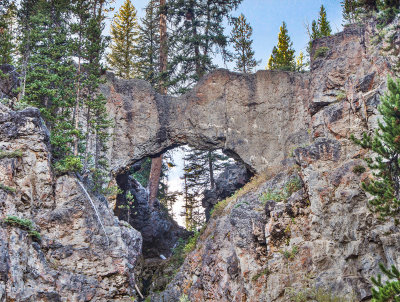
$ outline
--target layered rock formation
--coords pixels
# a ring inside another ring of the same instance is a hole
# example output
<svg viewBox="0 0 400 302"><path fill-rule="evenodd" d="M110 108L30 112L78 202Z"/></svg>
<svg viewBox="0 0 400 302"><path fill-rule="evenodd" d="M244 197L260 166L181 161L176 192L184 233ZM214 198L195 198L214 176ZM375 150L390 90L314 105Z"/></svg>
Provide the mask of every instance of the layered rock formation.
<svg viewBox="0 0 400 302"><path fill-rule="evenodd" d="M51 156L48 143L48 134L37 109L29 108L19 112L14 112L0 104L0 219L2 220L0 230L0 301L131 301L130 297L134 294L134 265L141 252L142 239L140 233L114 216L111 209L96 198L90 197L76 177L68 176L55 177L52 173L50 163ZM40 239L30 235L29 229L24 226L21 219L30 222L40 234ZM7 223L3 221L12 216L18 217L17 223Z"/></svg>
<svg viewBox="0 0 400 302"><path fill-rule="evenodd" d="M352 25L335 36L317 40L312 47L314 52L321 47L326 47L321 57L312 55L311 70L309 74L296 74L268 72L256 73L255 78L283 79L270 92L266 83L265 105L272 100L269 114L257 115L263 122L264 128L279 128L285 135L273 137L271 131L258 132L256 126L254 134L259 140L260 147L258 155L249 150L253 161L248 161L248 157L241 158L257 170L268 167L265 174L254 180L227 203L220 203L218 211L209 222L194 251L189 255L180 271L164 292L152 296L152 301L176 301L185 295L192 301L286 301L302 294L312 300L309 293L316 288L328 294L345 296L352 301L367 301L371 296L371 278L379 273L378 263L400 265L400 241L399 228L393 221L381 222L367 208L367 197L360 187L360 182L371 174L362 159L365 153L348 138L351 133L360 136L363 131L372 131L376 127L378 98L383 94L387 76L398 61L398 57L387 55L382 49L387 41L375 42L378 33L373 22L366 26ZM391 41L394 51L399 51L400 41L398 18L388 29L392 37ZM303 91L303 95L291 94L293 86ZM262 156L274 153L276 158L266 157L265 163L261 161ZM297 112L291 110L291 103L297 103ZM279 100L289 108L283 110L278 104ZM292 142L293 148L289 153L288 142ZM246 123L254 125L254 119L248 119ZM286 154L287 159L274 166ZM279 95L279 91L286 91L288 95ZM252 91L261 90L257 84ZM285 81L292 78L291 86ZM275 136L279 134L276 130L272 130ZM250 139L247 146L253 147ZM239 147L236 154L242 154Z"/></svg>
<svg viewBox="0 0 400 302"><path fill-rule="evenodd" d="M108 73L108 84L101 88L108 98L108 109L115 125L108 155L114 175L124 178L123 171L136 161L181 144L187 144L200 149L220 148L244 162L251 170L260 174L233 198L220 205L201 236L196 248L163 293L152 294L152 301L177 301L185 294L193 301L287 301L289 296L306 288L318 287L330 292L356 296L356 300L368 300L370 293L370 277L378 274L378 262L400 265L398 227L391 222L382 223L366 208L367 197L360 188L360 181L371 174L362 167L365 153L349 140L350 132L359 135L364 131L372 131L376 125L379 97L385 89L386 77L397 63L400 43L399 22L397 18L389 27L390 42L377 40L376 24L350 26L335 36L317 40L313 46L313 53L310 73L295 73L276 71L260 71L253 75L246 75L219 70L205 77L193 91L179 98L157 95L147 82L136 80L121 80ZM36 109L15 112L0 106L0 148L3 152L0 161L0 219L15 216L30 220L41 236L40 241L23 224L2 222L0 232L0 301L129 301L134 292L134 266L140 254L142 240L139 232L117 218L107 204L88 194L76 177L67 175L55 178L51 171L47 132ZM168 244L158 250L147 243L149 251L156 256L170 249ZM163 230L154 229L142 233L161 235ZM394 51L389 55L383 50L389 47ZM126 189L134 190L132 182ZM315 51L325 46L323 53Z"/></svg>

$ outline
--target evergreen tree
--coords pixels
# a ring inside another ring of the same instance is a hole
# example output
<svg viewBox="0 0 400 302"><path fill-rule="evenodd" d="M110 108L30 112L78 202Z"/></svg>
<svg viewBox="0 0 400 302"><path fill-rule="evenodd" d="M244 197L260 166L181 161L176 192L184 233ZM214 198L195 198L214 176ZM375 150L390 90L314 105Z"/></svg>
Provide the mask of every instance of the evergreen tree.
<svg viewBox="0 0 400 302"><path fill-rule="evenodd" d="M372 302L389 302L391 301L396 302L400 302L400 273L396 267L392 265L391 269L387 269L384 265L380 264L380 268L384 274L389 280L384 283L382 283L381 275L378 275L377 279L373 278L372 279L373 284L378 288L372 288L372 298L373 296Z"/></svg>
<svg viewBox="0 0 400 302"><path fill-rule="evenodd" d="M204 191L210 189L215 189L215 176L224 169L229 159L219 151L207 151L191 149L188 149L185 154L184 160L185 160L184 176L185 184L184 190L185 206L185 219L190 227L189 229L197 228L199 226L204 222L204 214L201 205L201 201Z"/></svg>
<svg viewBox="0 0 400 302"><path fill-rule="evenodd" d="M308 27L307 29L309 37L309 42L307 50L308 53L311 54L312 46L313 41L318 38L329 36L331 35L331 27L329 21L327 20L327 16L326 11L323 5L321 5L318 21L312 20L311 31Z"/></svg>
<svg viewBox="0 0 400 302"><path fill-rule="evenodd" d="M298 57L296 57L296 71L301 72L303 72L305 70L306 64L304 61L304 55L302 51L301 51Z"/></svg>
<svg viewBox="0 0 400 302"><path fill-rule="evenodd" d="M171 43L170 61L168 74L170 90L175 93L183 93L191 87L206 73L212 70L216 67L212 59L218 52L226 59L228 59L227 47L229 40L225 34L223 24L225 20L229 18L230 12L238 6L242 0L218 0L214 1L206 0L170 0L168 4L168 15L172 26Z"/></svg>
<svg viewBox="0 0 400 302"><path fill-rule="evenodd" d="M379 214L381 218L393 216L396 217L400 212L400 121L400 78L396 81L388 78L388 91L381 99L381 103L378 109L381 115L383 120L378 123L378 128L374 136L368 135L364 133L362 140L357 140L352 134L352 139L358 144L364 148L373 151L377 157L370 157L366 159L368 165L374 172L374 179L367 181L362 184L363 189L375 197L370 202L371 210Z"/></svg>
<svg viewBox="0 0 400 302"><path fill-rule="evenodd" d="M323 5L321 5L318 22L318 27L319 37L323 37L330 36L331 34L331 29L329 21L327 19L326 11Z"/></svg>
<svg viewBox="0 0 400 302"><path fill-rule="evenodd" d="M108 55L107 60L112 69L121 77L127 79L137 76L137 69L135 61L137 54L137 49L136 45L139 39L139 28L136 17L137 13L135 8L132 4L130 0L125 0L125 1L121 8L114 16L111 26L111 53Z"/></svg>
<svg viewBox="0 0 400 302"><path fill-rule="evenodd" d="M71 141L73 127L69 118L73 107L73 91L74 67L70 55L70 42L67 23L69 11L69 1L48 1L42 0L37 2L33 14L29 16L29 23L32 27L30 31L24 34L29 35L25 40L29 49L29 59L26 65L26 78L24 102L39 108L51 132L50 140L52 144L54 158L59 165L66 166L73 170L79 169L80 165L71 152Z"/></svg>
<svg viewBox="0 0 400 302"><path fill-rule="evenodd" d="M234 26L231 33L231 41L232 39L234 50L235 48L234 58L236 62L236 66L235 69L244 73L251 73L256 66L257 66L257 62L254 57L254 52L252 49L252 42L251 37L253 30L249 23L248 24L245 17L242 13L238 18L235 18L233 24Z"/></svg>
<svg viewBox="0 0 400 302"><path fill-rule="evenodd" d="M288 32L285 21L280 28L280 32L278 36L278 45L273 48L272 54L268 62L268 69L273 70L284 70L291 71L295 70L295 57L294 53L295 53L294 49L292 48L293 44L288 34Z"/></svg>
<svg viewBox="0 0 400 302"><path fill-rule="evenodd" d="M356 20L356 13L357 1L355 0L343 0L342 2L341 0L342 12L343 19L345 23L345 24L354 23Z"/></svg>
<svg viewBox="0 0 400 302"><path fill-rule="evenodd" d="M16 6L14 2L4 1L0 6L0 65L4 64L8 64L12 65L14 61L13 59L15 46L14 44L15 34L15 30Z"/></svg>
<svg viewBox="0 0 400 302"><path fill-rule="evenodd" d="M146 13L144 18L141 19L141 25L139 28L139 34L140 38L137 46L138 66L138 76L143 79L151 83L153 87L158 88L159 71L159 46L160 42L159 31L159 8L157 4L157 0L150 0L145 9Z"/></svg>

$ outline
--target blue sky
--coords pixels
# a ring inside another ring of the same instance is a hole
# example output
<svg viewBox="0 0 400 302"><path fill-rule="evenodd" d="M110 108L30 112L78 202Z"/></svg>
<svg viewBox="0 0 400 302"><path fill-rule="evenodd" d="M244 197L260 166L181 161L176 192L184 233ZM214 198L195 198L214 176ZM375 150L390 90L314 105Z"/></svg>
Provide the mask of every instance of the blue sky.
<svg viewBox="0 0 400 302"><path fill-rule="evenodd" d="M266 65L274 45L276 45L279 28L284 20L287 24L288 30L297 54L302 50L305 52L308 40L308 38L305 27L306 22L311 23L312 19L317 19L319 11L321 5L324 5L327 11L327 15L334 33L342 29L341 23L342 15L341 11L340 0L243 0L241 6L232 14L237 17L242 12L253 28L253 47L255 51L256 59L262 61L257 69L264 69ZM149 0L131 0L138 12L139 17L144 16L144 8ZM116 0L115 11L123 4L124 0ZM227 34L231 30L227 29Z"/></svg>

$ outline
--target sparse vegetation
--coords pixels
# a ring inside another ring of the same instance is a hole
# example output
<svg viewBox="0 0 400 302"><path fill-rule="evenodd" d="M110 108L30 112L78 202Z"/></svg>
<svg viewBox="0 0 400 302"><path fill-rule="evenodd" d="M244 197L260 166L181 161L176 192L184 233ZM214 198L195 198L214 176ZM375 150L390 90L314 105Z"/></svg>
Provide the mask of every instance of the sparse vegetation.
<svg viewBox="0 0 400 302"><path fill-rule="evenodd" d="M338 92L336 96L337 101L342 101L346 99L347 97L346 93L344 92L346 91L342 91L342 90Z"/></svg>
<svg viewBox="0 0 400 302"><path fill-rule="evenodd" d="M268 269L269 268L266 268L262 270L252 277L252 281L255 282L261 277L265 275L267 275L268 276L270 272Z"/></svg>
<svg viewBox="0 0 400 302"><path fill-rule="evenodd" d="M23 154L22 150L20 150L10 151L0 150L0 159L9 158L18 158L23 156Z"/></svg>
<svg viewBox="0 0 400 302"><path fill-rule="evenodd" d="M1 183L0 184L0 189L7 192L8 193L15 193L16 191L16 189L5 185Z"/></svg>
<svg viewBox="0 0 400 302"><path fill-rule="evenodd" d="M289 250L281 251L281 252L285 258L289 260L293 260L298 253L299 251L298 246L294 245L296 246L293 246L291 250Z"/></svg>
<svg viewBox="0 0 400 302"><path fill-rule="evenodd" d="M288 181L282 189L271 190L271 189L266 192L263 193L260 197L260 201L265 205L267 201L271 200L276 202L280 202L285 201L295 192L301 189L302 186L301 181L299 177L294 177L296 178L292 178L289 182Z"/></svg>
<svg viewBox="0 0 400 302"><path fill-rule="evenodd" d="M353 167L353 172L358 175L360 175L366 171L366 168L364 166L360 165L357 165Z"/></svg>
<svg viewBox="0 0 400 302"><path fill-rule="evenodd" d="M392 265L391 269L386 268L383 264L380 264L381 271L385 274L388 279L389 280L382 284L381 274L376 278L372 278L372 283L378 288L372 288L372 295L373 297L372 302L387 302L392 301L396 302L400 301L400 272L396 267Z"/></svg>
<svg viewBox="0 0 400 302"><path fill-rule="evenodd" d="M330 49L328 48L330 47L326 47L322 46L324 47L320 47L315 51L314 56L314 60L318 59L316 58L321 58L326 57L326 56L328 53Z"/></svg>
<svg viewBox="0 0 400 302"><path fill-rule="evenodd" d="M234 193L232 196L221 201L214 206L210 213L211 217L214 217L219 216L223 214L225 208L233 201L235 201L240 197L251 191L253 191L266 181L267 177L267 174L263 173L253 177L246 185ZM242 202L245 203L247 202Z"/></svg>
<svg viewBox="0 0 400 302"><path fill-rule="evenodd" d="M39 240L41 239L40 232L36 231L32 221L28 219L23 219L16 216L8 216L2 221L5 223L14 226L18 227L27 231L28 231L28 235L34 239L35 240Z"/></svg>
<svg viewBox="0 0 400 302"><path fill-rule="evenodd" d="M179 302L190 302L190 301L187 295L184 294L180 297Z"/></svg>
<svg viewBox="0 0 400 302"><path fill-rule="evenodd" d="M358 301L353 297L351 296L344 296L336 295L330 291L322 287L318 288L314 287L315 288L309 288L298 290L291 288L287 288L285 292L289 299L289 301L296 302L306 302L310 301L325 302L354 302Z"/></svg>

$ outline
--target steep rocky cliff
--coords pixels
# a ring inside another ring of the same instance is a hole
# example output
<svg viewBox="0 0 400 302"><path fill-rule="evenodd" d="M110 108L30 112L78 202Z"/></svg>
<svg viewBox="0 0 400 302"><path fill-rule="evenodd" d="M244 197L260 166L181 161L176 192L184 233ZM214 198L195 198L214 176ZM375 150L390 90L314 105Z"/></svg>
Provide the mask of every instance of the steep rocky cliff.
<svg viewBox="0 0 400 302"><path fill-rule="evenodd" d="M391 39L381 38L375 23L347 26L342 33L314 42L310 72L259 71L251 76L219 70L205 77L190 93L178 98L157 95L147 82L136 80L121 80L107 73L108 83L101 88L108 99L107 109L114 122L108 155L115 183L126 184L125 190L141 192L124 172L135 162L178 145L187 144L200 149L221 149L244 163L257 176L232 197L216 205L211 218L201 235L194 251L189 254L181 268L163 292L151 294L151 301L178 301L184 294L192 301L287 301L289 297L306 288L318 288L342 295L354 296L356 300L368 300L370 296L370 277L378 274L378 262L400 265L399 247L400 241L399 229L391 222L382 223L366 208L367 197L360 188L360 181L370 175L362 159L365 153L349 140L350 132L359 135L364 131L373 131L378 117L376 108L386 85L386 78L398 63L400 44L399 18L384 31ZM54 176L51 171L47 131L37 109L29 108L17 113L0 104L0 202L2 223L0 230L0 301L129 301L135 294L135 281L140 284L144 281L135 279L134 268L141 253L142 235L117 217L119 200L115 199L109 204L87 193L83 184L73 175ZM142 221L137 227L144 226L146 248L154 257L166 252L181 233L173 223L161 224ZM154 249L148 236L159 239L166 230L174 230L170 240ZM144 203L141 210L151 220L162 216L150 215Z"/></svg>
<svg viewBox="0 0 400 302"><path fill-rule="evenodd" d="M247 141L251 157L241 157L256 170L268 169L231 198L218 204L213 216L201 236L194 251L188 256L182 268L164 292L152 296L152 301L177 301L185 295L192 301L287 301L292 297L302 295L312 301L311 293L317 288L323 293L337 295L358 301L368 300L371 295L371 277L379 273L378 263L400 265L400 240L399 229L393 221L381 222L367 208L367 197L360 187L360 182L370 174L362 159L365 153L348 138L351 133L359 136L363 131L372 131L376 125L379 96L383 93L387 76L398 62L399 56L388 55L382 48L389 49L385 38L376 45L378 32L373 22L365 26L352 25L335 36L317 40L314 44L310 73L302 74L259 72L254 77L268 77L271 83L274 77L281 78L272 91L264 90L262 96L267 104L271 104L269 114L259 110L259 98L252 114L258 117L246 121L253 126L252 138L257 137L261 152L253 154L251 138ZM398 54L400 47L399 20L387 28L391 36L391 51ZM325 47L322 56L315 55L320 47ZM277 130L270 128L279 128L283 135L275 137ZM256 85L253 90L255 96L260 88ZM240 147L236 147L236 153L241 155ZM280 161L285 155L287 160ZM258 119L263 123L254 123ZM286 96L279 91L286 91Z"/></svg>
<svg viewBox="0 0 400 302"><path fill-rule="evenodd" d="M2 220L0 230L0 301L132 301L129 297L134 294L134 265L141 252L142 239L140 233L125 223L118 220L111 209L95 197L90 197L76 177L67 175L56 178L51 172L50 159L51 155L48 144L48 134L37 109L29 108L19 112L15 112L0 104L0 219ZM39 232L40 236L36 235L32 231Z"/></svg>

